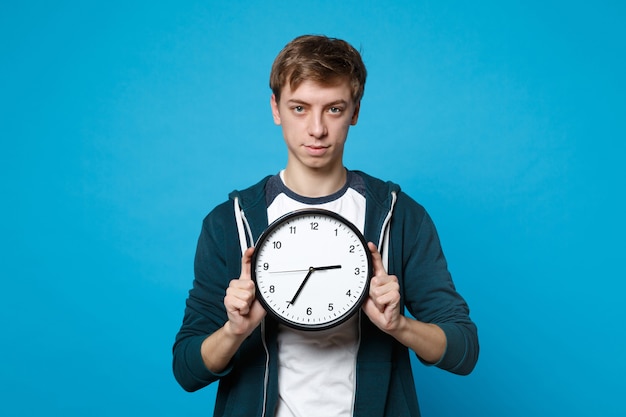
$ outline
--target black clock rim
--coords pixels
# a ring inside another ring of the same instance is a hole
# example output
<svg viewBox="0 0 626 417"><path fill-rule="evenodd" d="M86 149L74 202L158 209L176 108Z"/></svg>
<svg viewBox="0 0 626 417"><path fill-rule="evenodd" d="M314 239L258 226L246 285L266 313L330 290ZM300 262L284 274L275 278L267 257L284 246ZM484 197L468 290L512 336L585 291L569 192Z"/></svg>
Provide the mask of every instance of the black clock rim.
<svg viewBox="0 0 626 417"><path fill-rule="evenodd" d="M369 289L370 283L373 273L373 266L372 257L365 238L358 228L351 222L344 217L333 211L319 208L302 208L285 214L274 220L260 236L257 240L251 261L251 277L255 284L256 290L256 297L270 316L279 322L287 326L297 330L312 331L317 331L326 330L337 326L349 320L354 314L358 312L369 295ZM334 320L318 324L305 324L291 321L280 315L267 303L256 285L256 271L255 267L258 256L257 248L263 243L274 230L283 223L297 217L307 216L308 215L322 215L331 217L343 223L352 230L364 246L368 265L368 274L363 292L357 301L345 314Z"/></svg>

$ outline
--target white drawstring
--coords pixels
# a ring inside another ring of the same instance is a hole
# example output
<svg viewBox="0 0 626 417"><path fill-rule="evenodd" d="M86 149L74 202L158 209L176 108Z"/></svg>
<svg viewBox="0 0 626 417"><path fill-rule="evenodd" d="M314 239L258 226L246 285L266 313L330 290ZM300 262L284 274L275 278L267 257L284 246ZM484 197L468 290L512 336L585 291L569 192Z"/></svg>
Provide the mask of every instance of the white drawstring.
<svg viewBox="0 0 626 417"><path fill-rule="evenodd" d="M243 212L240 207L238 197L234 197L234 208L235 216L237 227L239 240L241 249L242 255L248 247L246 236L246 232L244 228L244 217Z"/></svg>
<svg viewBox="0 0 626 417"><path fill-rule="evenodd" d="M391 195L392 199L389 211L383 223L379 240L378 250L380 254L381 253L383 265L386 271L388 271L389 256L388 252L390 236L390 222L397 197L396 192L392 191Z"/></svg>

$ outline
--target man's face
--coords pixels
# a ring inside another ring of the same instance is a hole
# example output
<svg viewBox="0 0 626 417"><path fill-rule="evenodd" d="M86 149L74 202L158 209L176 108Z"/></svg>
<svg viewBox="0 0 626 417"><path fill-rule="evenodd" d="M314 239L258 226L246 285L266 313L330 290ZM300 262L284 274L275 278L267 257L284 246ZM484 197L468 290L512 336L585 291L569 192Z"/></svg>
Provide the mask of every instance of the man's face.
<svg viewBox="0 0 626 417"><path fill-rule="evenodd" d="M288 168L294 168L300 171L310 169L321 171L331 171L343 168L343 151L348 132L350 126L357 123L359 107L353 100L350 87L347 81L330 86L324 86L311 81L304 81L293 92L288 84L283 89L278 104L273 94L271 100L271 104L274 121L277 125L281 125L288 152Z"/></svg>

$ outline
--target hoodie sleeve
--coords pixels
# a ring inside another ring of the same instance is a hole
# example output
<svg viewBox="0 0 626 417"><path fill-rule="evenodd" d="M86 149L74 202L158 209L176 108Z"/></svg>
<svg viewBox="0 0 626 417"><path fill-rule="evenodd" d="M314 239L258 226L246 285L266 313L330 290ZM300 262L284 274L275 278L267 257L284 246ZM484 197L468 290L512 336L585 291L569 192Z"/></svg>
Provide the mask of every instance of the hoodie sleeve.
<svg viewBox="0 0 626 417"><path fill-rule="evenodd" d="M419 321L436 324L444 331L447 341L446 352L435 366L456 374L467 375L473 370L478 358L479 348L477 328L470 317L467 303L457 291L449 271L434 223L424 208L402 192L392 222L392 244L401 244L401 260L393 249L394 262L401 262L401 271L393 271L399 276L405 305L410 313ZM399 234L401 239L393 238Z"/></svg>

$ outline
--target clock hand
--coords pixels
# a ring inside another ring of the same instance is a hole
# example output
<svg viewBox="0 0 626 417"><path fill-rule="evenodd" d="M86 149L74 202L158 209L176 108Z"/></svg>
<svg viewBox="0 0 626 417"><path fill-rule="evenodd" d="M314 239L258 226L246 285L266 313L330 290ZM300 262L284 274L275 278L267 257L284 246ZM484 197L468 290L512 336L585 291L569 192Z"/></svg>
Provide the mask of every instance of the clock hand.
<svg viewBox="0 0 626 417"><path fill-rule="evenodd" d="M301 292L304 286L312 274L315 270L315 268L311 266L308 270L308 272L291 301L288 302L288 304L293 305Z"/></svg>
<svg viewBox="0 0 626 417"><path fill-rule="evenodd" d="M308 272L296 293L293 297L291 301L288 302L288 304L293 305L310 277L314 271L328 270L335 269L340 269L342 265L330 265L332 266L312 267L308 268Z"/></svg>
<svg viewBox="0 0 626 417"><path fill-rule="evenodd" d="M270 274L287 273L303 272L311 270L309 269L311 268L307 269L286 270L273 271L269 271ZM343 266L339 265L331 265L333 266L313 267L313 269L317 271L335 269L339 269Z"/></svg>
<svg viewBox="0 0 626 417"><path fill-rule="evenodd" d="M340 265L332 265L330 266L314 267L313 269L317 271L326 270L336 269L340 269L343 267Z"/></svg>
<svg viewBox="0 0 626 417"><path fill-rule="evenodd" d="M310 267L309 269L305 269L291 270L287 270L273 271L269 271L269 273L287 273L302 272L309 271Z"/></svg>

